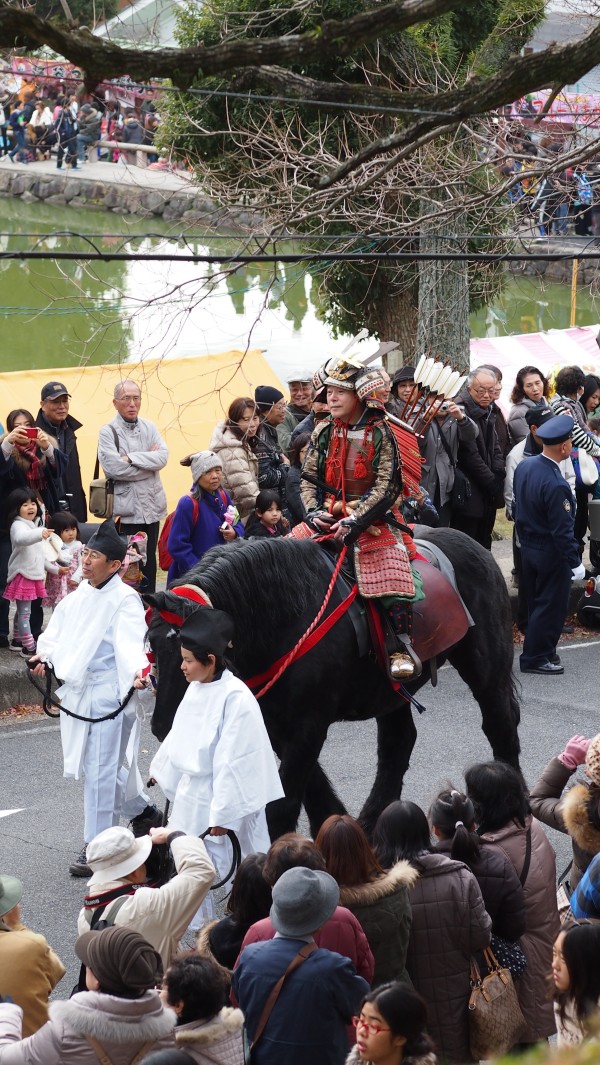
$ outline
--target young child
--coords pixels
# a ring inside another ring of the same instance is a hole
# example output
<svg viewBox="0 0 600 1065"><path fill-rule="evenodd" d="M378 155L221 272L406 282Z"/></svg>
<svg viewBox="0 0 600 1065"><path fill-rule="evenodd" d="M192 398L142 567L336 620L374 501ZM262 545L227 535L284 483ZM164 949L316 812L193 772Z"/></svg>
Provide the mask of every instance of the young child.
<svg viewBox="0 0 600 1065"><path fill-rule="evenodd" d="M20 650L22 656L28 658L34 654L36 647L30 627L31 601L45 597L45 562L43 541L51 536L52 530L42 527L37 523L41 516L41 509L37 494L32 489L22 488L12 492L6 501L7 521L10 531L12 551L9 559L7 584L3 594L6 599L16 602L15 630L12 644L15 650Z"/></svg>
<svg viewBox="0 0 600 1065"><path fill-rule="evenodd" d="M159 749L150 766L150 778L159 784L172 805L169 821L170 828L197 836L210 828L210 834L205 841L211 859L221 874L227 872L228 862L225 837L227 829L234 829L239 839L242 856L268 850L270 842L265 813L267 803L284 796L275 760L259 705L247 686L228 669L224 657L234 632L233 621L226 612L202 606L185 621L180 629L182 669L189 687L177 710L171 731Z"/></svg>
<svg viewBox="0 0 600 1065"><path fill-rule="evenodd" d="M83 546L79 538L79 527L76 517L68 511L61 511L52 515L51 524L55 534L61 541L60 554L56 561L46 561L46 604L53 608L71 591L75 589L77 583L73 578L78 567L80 556Z"/></svg>
<svg viewBox="0 0 600 1065"><path fill-rule="evenodd" d="M289 531L289 521L282 516L282 505L280 496L275 490L263 489L259 493L256 499L255 510L254 514L250 516L246 525L245 538L265 537L272 536L278 537L287 535Z"/></svg>

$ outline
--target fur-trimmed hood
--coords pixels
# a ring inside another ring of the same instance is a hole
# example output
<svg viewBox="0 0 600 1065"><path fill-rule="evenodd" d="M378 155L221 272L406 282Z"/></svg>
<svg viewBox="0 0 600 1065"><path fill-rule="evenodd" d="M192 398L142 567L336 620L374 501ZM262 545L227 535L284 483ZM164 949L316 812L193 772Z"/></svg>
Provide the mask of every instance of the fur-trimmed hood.
<svg viewBox="0 0 600 1065"><path fill-rule="evenodd" d="M207 1022L191 1022L186 1025L179 1026L176 1030L175 1035L177 1046L184 1049L191 1044L198 1046L209 1046L229 1036L241 1033L244 1017L240 1009L225 1006L217 1015Z"/></svg>
<svg viewBox="0 0 600 1065"><path fill-rule="evenodd" d="M198 933L196 941L196 947L197 953L204 957L210 957L230 982L231 979L231 970L218 961L213 952L210 940L210 931L220 922L216 919L205 924Z"/></svg>
<svg viewBox="0 0 600 1065"><path fill-rule="evenodd" d="M173 1032L176 1022L176 1014L162 1005L158 992L152 990L144 993L140 998L132 1000L97 992L80 992L67 1001L56 1001L49 1005L50 1022L66 1025L82 1037L91 1036L101 1041L129 1044L137 1044L152 1040L158 1041L166 1038Z"/></svg>
<svg viewBox="0 0 600 1065"><path fill-rule="evenodd" d="M350 887L344 886L340 888L340 905L351 909L357 906L371 905L388 896L393 894L403 887L409 889L413 887L419 876L418 872L407 860L401 860L382 876L373 882Z"/></svg>
<svg viewBox="0 0 600 1065"><path fill-rule="evenodd" d="M589 804L590 794L589 787L584 784L577 784L570 789L564 798L562 804L562 814L565 826L569 834L579 847L590 854L594 855L600 852L600 831L591 824L589 816Z"/></svg>

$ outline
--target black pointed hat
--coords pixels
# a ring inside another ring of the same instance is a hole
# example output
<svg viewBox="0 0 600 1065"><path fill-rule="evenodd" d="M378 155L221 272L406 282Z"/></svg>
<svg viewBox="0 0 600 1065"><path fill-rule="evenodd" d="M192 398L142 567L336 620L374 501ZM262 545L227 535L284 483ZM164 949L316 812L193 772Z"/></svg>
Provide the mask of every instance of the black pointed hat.
<svg viewBox="0 0 600 1065"><path fill-rule="evenodd" d="M99 552L105 555L108 560L116 560L123 561L127 551L127 544L126 539L122 538L118 533L113 519L106 519L92 535L87 543L87 547L91 550Z"/></svg>
<svg viewBox="0 0 600 1065"><path fill-rule="evenodd" d="M213 654L219 657L223 656L234 635L234 626L233 619L226 612L208 607L200 607L191 614L183 623L180 630L180 638L182 646L196 655L201 654Z"/></svg>

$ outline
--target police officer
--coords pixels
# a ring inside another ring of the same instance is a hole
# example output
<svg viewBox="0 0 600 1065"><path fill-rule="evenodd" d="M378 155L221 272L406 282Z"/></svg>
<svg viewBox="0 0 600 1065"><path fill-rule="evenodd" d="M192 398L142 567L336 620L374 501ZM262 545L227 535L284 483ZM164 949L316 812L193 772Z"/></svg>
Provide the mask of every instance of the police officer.
<svg viewBox="0 0 600 1065"><path fill-rule="evenodd" d="M574 533L574 506L570 487L560 471L559 463L571 454L573 421L569 415L558 415L537 428L536 436L543 446L543 453L517 465L514 476L515 521L522 554L522 578L528 613L527 628L520 663L521 672L553 676L565 672L555 651L567 610L571 580L585 577Z"/></svg>

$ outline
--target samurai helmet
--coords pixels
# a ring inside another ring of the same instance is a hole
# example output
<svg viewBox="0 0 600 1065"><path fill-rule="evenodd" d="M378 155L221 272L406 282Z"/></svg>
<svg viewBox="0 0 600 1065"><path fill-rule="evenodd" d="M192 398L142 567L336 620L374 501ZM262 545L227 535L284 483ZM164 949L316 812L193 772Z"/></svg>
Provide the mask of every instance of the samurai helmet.
<svg viewBox="0 0 600 1065"><path fill-rule="evenodd" d="M357 375L364 370L363 364L350 356L341 356L339 357L334 357L327 362L325 368L327 376L323 384L333 386L351 391L355 391Z"/></svg>
<svg viewBox="0 0 600 1065"><path fill-rule="evenodd" d="M359 372L355 380L355 389L359 400L368 406L381 409L383 404L376 394L378 389L387 387L387 382L384 378L381 367L367 367Z"/></svg>

